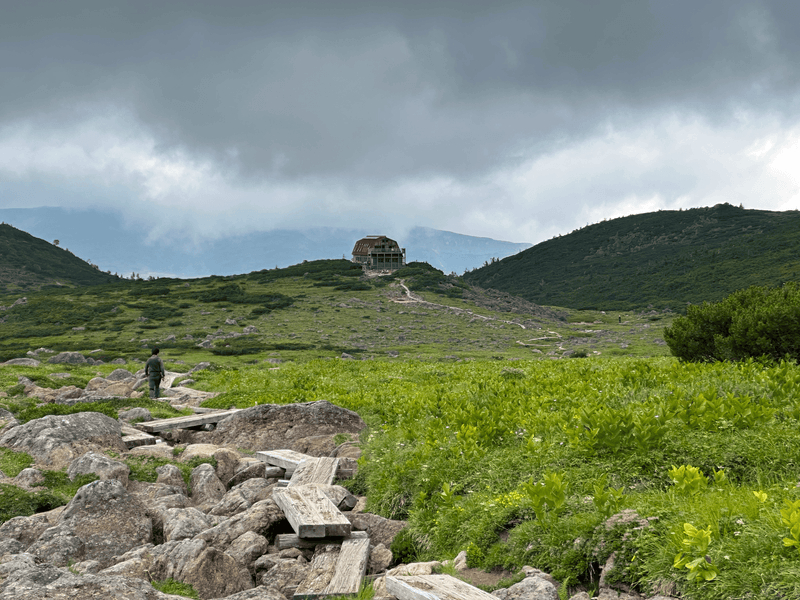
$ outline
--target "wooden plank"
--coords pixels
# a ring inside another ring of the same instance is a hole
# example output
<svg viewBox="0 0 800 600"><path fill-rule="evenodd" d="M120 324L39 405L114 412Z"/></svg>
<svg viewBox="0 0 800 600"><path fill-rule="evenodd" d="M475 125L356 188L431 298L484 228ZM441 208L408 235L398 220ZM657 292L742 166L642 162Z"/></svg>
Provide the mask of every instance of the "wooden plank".
<svg viewBox="0 0 800 600"><path fill-rule="evenodd" d="M352 531L349 538L333 537L310 539L305 539L301 538L295 534L278 534L276 537L276 545L279 550L291 548L308 549L314 548L318 545L323 544L340 543L347 539L369 539L367 532L363 531Z"/></svg>
<svg viewBox="0 0 800 600"><path fill-rule="evenodd" d="M153 445L157 443L157 438L151 435L141 432L137 432L137 434L126 435L122 437L122 441L126 448L130 450L135 447L147 445Z"/></svg>
<svg viewBox="0 0 800 600"><path fill-rule="evenodd" d="M386 587L388 592L400 600L496 600L496 597L449 575L438 575L402 576L386 576Z"/></svg>
<svg viewBox="0 0 800 600"><path fill-rule="evenodd" d="M341 547L338 545L329 545L319 546L314 555L305 580L297 587L293 596L294 599L305 599L318 598L325 595L325 591L335 573Z"/></svg>
<svg viewBox="0 0 800 600"><path fill-rule="evenodd" d="M352 538L344 541L341 545L330 545L318 546L313 558L307 577L298 587L292 597L296 600L302 600L320 598L328 596L357 595L366 572L369 555L369 538Z"/></svg>
<svg viewBox="0 0 800 600"><path fill-rule="evenodd" d="M325 590L325 595L354 595L358 594L363 579L365 575L369 558L369 539L356 539L352 538L343 541L333 577Z"/></svg>
<svg viewBox="0 0 800 600"><path fill-rule="evenodd" d="M331 485L335 478L338 467L339 460L336 458L308 458L300 462L290 480L289 487L294 487L300 485L316 483Z"/></svg>
<svg viewBox="0 0 800 600"><path fill-rule="evenodd" d="M330 500L318 488L311 486L295 486L297 487L277 488L273 489L273 499L283 511L295 532L301 538L319 538L331 536L349 536L351 532L351 524Z"/></svg>
<svg viewBox="0 0 800 600"><path fill-rule="evenodd" d="M193 415L183 416L138 423L136 427L149 433L155 433L169 429L183 429L201 426L206 424L218 422L237 412L240 409L231 409L233 410L221 411L199 415Z"/></svg>
<svg viewBox="0 0 800 600"><path fill-rule="evenodd" d="M286 477L290 478L301 462L311 457L307 455L287 449L282 450L260 451L255 452L255 457L260 460L274 466L280 467L286 470Z"/></svg>

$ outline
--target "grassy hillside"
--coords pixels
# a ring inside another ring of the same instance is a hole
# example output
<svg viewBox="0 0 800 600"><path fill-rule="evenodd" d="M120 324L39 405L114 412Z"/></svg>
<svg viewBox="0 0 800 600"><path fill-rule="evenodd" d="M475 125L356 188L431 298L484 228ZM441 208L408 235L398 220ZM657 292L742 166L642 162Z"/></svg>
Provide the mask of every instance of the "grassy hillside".
<svg viewBox="0 0 800 600"><path fill-rule="evenodd" d="M670 315L560 311L546 309L508 295L480 290L448 277L424 263L413 263L393 276L367 278L347 260L312 261L283 269L258 271L245 275L184 280L120 281L113 283L73 289L48 289L26 295L28 301L0 313L0 361L22 356L40 347L88 352L100 360L146 357L148 348L159 344L163 358L193 363L209 360L220 363L239 361L256 362L274 358L285 360L340 356L344 352L358 357L386 358L504 358L559 357L576 352L590 354L651 356L667 354L661 329L671 321ZM426 302L409 302L401 281ZM12 305L17 295L0 295L0 305Z"/></svg>
<svg viewBox="0 0 800 600"><path fill-rule="evenodd" d="M682 309L688 303L719 300L736 290L753 285L777 285L800 278L800 211L776 212L743 209L723 204L708 208L700 208L683 211L663 211L620 218L592 225L537 245L516 255L465 274L466 282L509 292L539 304L582 308L625 310L647 307Z"/></svg>
<svg viewBox="0 0 800 600"><path fill-rule="evenodd" d="M103 272L67 251L6 224L1 224L0 229L0 293L20 292L40 289L51 286L86 286L106 283L119 279L114 276Z"/></svg>

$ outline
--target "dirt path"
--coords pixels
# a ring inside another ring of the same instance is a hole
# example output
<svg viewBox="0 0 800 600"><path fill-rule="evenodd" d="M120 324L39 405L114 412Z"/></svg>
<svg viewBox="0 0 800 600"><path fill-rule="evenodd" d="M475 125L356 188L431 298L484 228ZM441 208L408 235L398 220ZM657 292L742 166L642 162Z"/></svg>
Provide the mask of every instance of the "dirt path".
<svg viewBox="0 0 800 600"><path fill-rule="evenodd" d="M401 304L412 304L434 308L450 310L457 313L467 314L475 318L482 319L486 321L494 321L517 326L525 330L525 326L519 323L478 314L469 309L463 309L446 305L429 302L417 295L413 294L409 288L405 285L404 280L399 280L398 282L405 292L405 296L399 299L392 298L392 301Z"/></svg>

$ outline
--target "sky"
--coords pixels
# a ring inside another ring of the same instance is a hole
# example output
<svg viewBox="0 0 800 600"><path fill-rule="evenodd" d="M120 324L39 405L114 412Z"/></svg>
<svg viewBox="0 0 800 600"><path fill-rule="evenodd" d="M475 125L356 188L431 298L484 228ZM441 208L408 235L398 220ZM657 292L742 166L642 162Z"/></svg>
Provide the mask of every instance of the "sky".
<svg viewBox="0 0 800 600"><path fill-rule="evenodd" d="M0 0L0 208L55 206L116 212L150 240L180 243L276 229L333 226L397 235L415 225L508 241L536 243L604 219L658 210L710 206L723 202L764 210L796 210L800 199L800 3L790 1L492 1L235 1Z"/></svg>

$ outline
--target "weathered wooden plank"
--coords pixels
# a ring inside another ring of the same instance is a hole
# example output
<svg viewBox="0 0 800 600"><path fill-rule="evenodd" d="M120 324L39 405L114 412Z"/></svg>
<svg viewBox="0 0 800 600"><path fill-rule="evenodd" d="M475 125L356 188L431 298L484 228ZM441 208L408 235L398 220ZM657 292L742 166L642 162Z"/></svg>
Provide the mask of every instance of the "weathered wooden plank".
<svg viewBox="0 0 800 600"><path fill-rule="evenodd" d="M199 415L193 415L183 416L138 423L137 427L142 430L149 433L155 433L169 429L183 429L200 426L211 423L216 423L239 411L239 409L231 409L233 410L221 411Z"/></svg>
<svg viewBox="0 0 800 600"><path fill-rule="evenodd" d="M355 539L351 537L342 543L334 574L329 584L325 590L325 595L354 595L358 594L362 581L365 575L369 558L369 539Z"/></svg>
<svg viewBox="0 0 800 600"><path fill-rule="evenodd" d="M341 548L339 544L333 545L318 546L314 555L305 580L297 587L293 596L294 599L306 599L317 598L325 595L325 591L334 576Z"/></svg>
<svg viewBox="0 0 800 600"><path fill-rule="evenodd" d="M260 460L274 466L280 467L286 470L286 478L291 477L294 472L302 461L312 457L305 454L285 449L280 450L260 451L255 452L255 457Z"/></svg>
<svg viewBox="0 0 800 600"><path fill-rule="evenodd" d="M309 549L314 548L318 545L322 544L341 543L347 539L369 539L367 532L361 531L352 531L349 538L332 537L309 539L304 539L295 534L278 534L275 542L279 550L291 548Z"/></svg>
<svg viewBox="0 0 800 600"><path fill-rule="evenodd" d="M283 511L287 519L292 526L296 534L301 538L319 538L329 536L349 536L351 531L351 524L324 494L324 493L314 486L295 486L297 487L277 488L273 490L273 499Z"/></svg>
<svg viewBox="0 0 800 600"><path fill-rule="evenodd" d="M157 438L146 433L138 432L137 433L123 436L122 441L127 449L131 449L135 447L147 445L153 445L157 443Z"/></svg>
<svg viewBox="0 0 800 600"><path fill-rule="evenodd" d="M385 581L388 592L401 600L497 600L494 596L449 575L437 575L403 576L387 576Z"/></svg>
<svg viewBox="0 0 800 600"><path fill-rule="evenodd" d="M293 474L290 480L289 487L293 487L301 485L317 483L331 485L335 478L338 467L339 459L335 458L324 458L308 458L300 462Z"/></svg>

